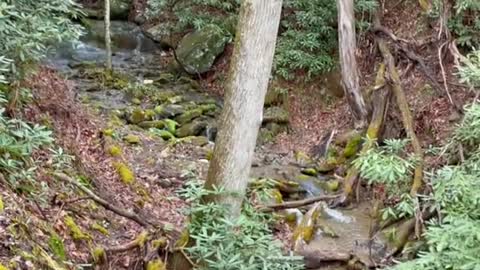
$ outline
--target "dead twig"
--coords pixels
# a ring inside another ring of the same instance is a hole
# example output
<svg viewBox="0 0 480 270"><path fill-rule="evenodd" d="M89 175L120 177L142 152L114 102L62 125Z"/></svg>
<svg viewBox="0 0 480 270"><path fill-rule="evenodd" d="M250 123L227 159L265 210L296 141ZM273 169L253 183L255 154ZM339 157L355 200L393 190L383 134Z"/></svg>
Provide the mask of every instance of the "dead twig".
<svg viewBox="0 0 480 270"><path fill-rule="evenodd" d="M311 204L320 201L331 200L338 199L341 195L339 194L337 195L328 195L318 196L306 199L301 200L284 202L285 203L274 204L259 206L258 207L259 211L264 212L271 212L277 210L292 208L296 208Z"/></svg>
<svg viewBox="0 0 480 270"><path fill-rule="evenodd" d="M137 215L129 211L120 208L99 197L89 189L82 185L77 181L65 174L61 173L54 173L55 177L65 182L72 184L81 190L89 196L93 200L105 208L119 215L129 219L144 227L148 227L150 224L141 218Z"/></svg>

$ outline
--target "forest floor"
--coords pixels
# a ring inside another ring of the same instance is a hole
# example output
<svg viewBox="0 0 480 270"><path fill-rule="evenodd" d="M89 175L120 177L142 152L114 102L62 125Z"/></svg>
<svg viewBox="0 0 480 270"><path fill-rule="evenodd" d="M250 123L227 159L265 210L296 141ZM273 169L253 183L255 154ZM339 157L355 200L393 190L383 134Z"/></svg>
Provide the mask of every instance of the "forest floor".
<svg viewBox="0 0 480 270"><path fill-rule="evenodd" d="M0 217L0 262L15 269L78 269L82 265L88 270L96 246L107 249L108 259L104 269L140 269L144 259L149 256L153 246L126 248L124 245L136 240L152 224L158 225L161 230L150 230L149 238L170 245L185 224L184 211L189 204L178 195L179 188L194 178L205 179L208 166L208 156L212 149L212 143L180 140L173 144L151 135L135 126L119 124L106 111L114 111L82 100L81 94L85 92L85 81L66 77L51 69L44 67L25 84L33 90L34 102L19 114L33 122L46 125L53 129L56 143L75 158L73 162L59 162L51 151L45 150L35 154L38 182L22 184L21 189L13 190L5 185L0 185L0 192L4 207ZM426 20L416 19L424 17L420 11L401 1L399 6L384 7L388 11L383 24L399 37L413 41L415 52L422 57L442 89L437 89L420 68L396 51L395 56L402 81L414 119L416 132L424 149L444 144L452 129L460 118L444 93L443 80L447 81L448 90L453 100L461 106L473 98L457 80L452 59L447 57L444 64L446 77L442 76L438 58L439 41L434 40L439 31ZM255 159L257 164L267 165L276 160L281 164L295 160L295 153L302 152L310 153L334 129L339 135L352 128L352 118L345 100L321 91L322 78L308 83L278 82L279 86L288 90L289 131L279 135L274 142L259 147ZM358 57L361 69L362 87L366 89L372 85L380 59L372 34L368 33L361 37ZM133 213L141 222L114 213L89 198L75 186L56 177L51 173L59 163L65 173L81 179L86 187L113 205ZM224 73L228 64L228 52L216 65L218 71L214 79L200 82L212 96L221 96L223 82L215 80L219 73ZM389 128L384 130L382 139L405 137L398 110L388 116ZM277 229L278 238L290 246L291 231L287 225L281 223ZM139 141L132 144L121 139L129 135L137 136ZM440 161L432 157L427 157L427 169ZM117 145L121 150L119 155L112 156L109 149ZM125 180L125 173L135 174L134 181ZM106 134L113 126L115 134ZM124 165L127 170L118 169Z"/></svg>

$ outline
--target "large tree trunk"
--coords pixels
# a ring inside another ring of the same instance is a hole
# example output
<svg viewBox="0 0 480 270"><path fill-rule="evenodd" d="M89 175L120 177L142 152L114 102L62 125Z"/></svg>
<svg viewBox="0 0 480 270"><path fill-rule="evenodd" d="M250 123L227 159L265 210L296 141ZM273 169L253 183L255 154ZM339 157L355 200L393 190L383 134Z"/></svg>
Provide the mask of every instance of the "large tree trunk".
<svg viewBox="0 0 480 270"><path fill-rule="evenodd" d="M104 8L105 14L104 18L105 30L105 37L106 57L106 66L107 70L111 71L112 69L112 53L111 44L110 23L110 0L104 0L104 4L105 4Z"/></svg>
<svg viewBox="0 0 480 270"><path fill-rule="evenodd" d="M354 14L354 7L353 0L337 0L338 18L339 49L342 80L342 84L350 107L355 119L355 127L366 127L368 115L367 107L361 92L359 82L358 68L355 55L356 47L355 19Z"/></svg>
<svg viewBox="0 0 480 270"><path fill-rule="evenodd" d="M226 90L224 107L220 119L220 125L213 156L210 165L206 184L206 188L223 187L229 192L235 192L239 196L226 196L210 198L220 203L228 204L231 210L232 217L236 217L240 213L242 198L246 190L257 137L263 116L263 106L271 71L282 5L282 0L244 0L242 4L236 36L234 51L230 68L229 81Z"/></svg>

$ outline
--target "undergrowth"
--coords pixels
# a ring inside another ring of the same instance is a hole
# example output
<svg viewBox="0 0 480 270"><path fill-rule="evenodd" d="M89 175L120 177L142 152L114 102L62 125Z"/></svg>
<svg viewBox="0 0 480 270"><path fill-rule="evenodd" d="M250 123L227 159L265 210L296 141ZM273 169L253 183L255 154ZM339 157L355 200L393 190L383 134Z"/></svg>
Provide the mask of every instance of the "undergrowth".
<svg viewBox="0 0 480 270"><path fill-rule="evenodd" d="M200 200L206 196L226 195L226 191L222 189L206 190L199 181L190 181L181 193L184 198L192 203L188 213L191 220L188 226L189 237L194 241L194 245L187 249L188 254L195 259L198 269L236 270L240 269L244 270L273 269L296 270L304 269L302 257L282 255L281 243L274 239L270 226L274 220L267 214L259 213L248 200L245 200L240 218L231 222L229 210L226 206L213 202L205 203Z"/></svg>
<svg viewBox="0 0 480 270"><path fill-rule="evenodd" d="M306 79L319 75L335 68L337 61L335 57L337 46L337 18L335 1L323 0L285 0L283 4L283 14L274 63L274 70L275 74L286 79L293 79L298 72L306 73ZM237 0L222 1L218 0L198 0L186 1L164 0L148 0L149 7L148 14L151 18L158 14L164 15L165 9L175 15L176 23L168 31L179 32L203 28L209 24L215 24L221 27L225 33L234 33L241 1ZM368 27L370 18L369 14L376 9L376 0L357 0L355 3L358 20L357 25L360 32Z"/></svg>
<svg viewBox="0 0 480 270"><path fill-rule="evenodd" d="M378 147L359 157L353 164L361 171L361 176L367 179L370 184L379 185L386 185L386 190L391 197L402 193L401 200L391 207L384 210L384 218L395 217L393 218L413 217L417 204L421 204L423 209L436 212L436 217L426 222L426 229L423 234L424 244L414 260L401 263L391 268L397 270L452 270L456 269L469 270L479 269L480 261L478 255L480 251L480 181L480 116L480 105L477 100L465 107L465 115L462 121L455 129L450 140L441 153L448 159L460 161L453 164L448 164L425 175L425 183L431 187L431 192L414 198L407 194L408 190L405 186L411 178L414 160L410 159L403 151L396 151L406 146L400 141L387 141L386 146ZM459 69L462 81L469 83L473 89L480 84L480 64L477 51L473 53ZM451 158L460 154L460 158Z"/></svg>

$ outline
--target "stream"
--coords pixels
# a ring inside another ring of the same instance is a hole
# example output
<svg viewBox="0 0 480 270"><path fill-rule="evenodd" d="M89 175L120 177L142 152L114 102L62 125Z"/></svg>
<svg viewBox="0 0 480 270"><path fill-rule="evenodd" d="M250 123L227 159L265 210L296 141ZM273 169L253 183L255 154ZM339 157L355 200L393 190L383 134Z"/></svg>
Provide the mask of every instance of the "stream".
<svg viewBox="0 0 480 270"><path fill-rule="evenodd" d="M144 86L146 93L153 94L155 98L147 95L139 98L136 92L123 91L107 85L100 88L98 79L99 73L89 74L84 65L99 66L105 61L105 51L103 45L103 23L99 21L92 21L89 33L76 43L59 44L45 63L63 74L75 83L75 90L79 101L94 108L106 122L112 121L112 114L134 125L122 125L118 132L123 135L145 133L137 126L145 122L154 126L165 117L170 117L181 123L176 130L177 134L183 132L194 139L187 142L198 146L186 154L179 155L169 154L162 150L157 150L157 145L164 145L163 139L166 133L132 151L132 156L129 161L133 166L136 173L156 171L161 174L161 169L155 166L159 163L166 164L174 171L180 171L186 166L197 166L204 173L209 164L205 156L212 149L216 131L216 118L222 106L222 101L203 92L197 83L187 78L178 79L165 71L166 54L160 50L154 42L143 35L138 26L127 22L119 21L112 22L113 60L114 70L128 75L130 84ZM377 238L371 240L369 236L371 220L368 214L371 206L364 202L352 209L326 209L321 217L323 224L333 228L338 237L331 237L317 230L314 239L307 245L306 249L322 253L349 253L353 255L366 266L373 267L372 259L377 261L386 255L387 247L385 240ZM256 160L251 173L253 178L267 178L297 182L303 191L300 198L327 194L333 183L332 176L320 174L316 176L308 176L301 173L301 167L293 165L289 157L278 156L269 152L268 146L256 152ZM135 120L137 106L146 113L153 110L157 112L157 116L139 121ZM311 269L345 269L346 262L338 263L324 263ZM198 107L203 110L200 114L191 119L184 120L181 116L188 112L198 111ZM158 118L158 111L162 112L162 118ZM119 79L118 83L124 83Z"/></svg>

